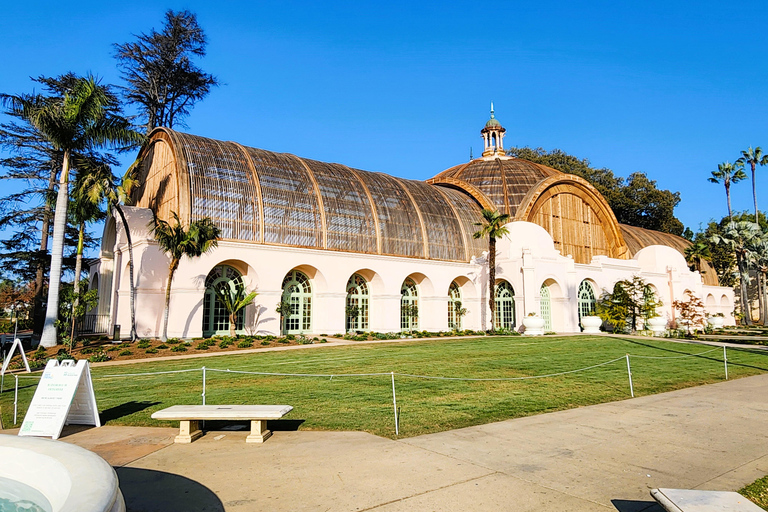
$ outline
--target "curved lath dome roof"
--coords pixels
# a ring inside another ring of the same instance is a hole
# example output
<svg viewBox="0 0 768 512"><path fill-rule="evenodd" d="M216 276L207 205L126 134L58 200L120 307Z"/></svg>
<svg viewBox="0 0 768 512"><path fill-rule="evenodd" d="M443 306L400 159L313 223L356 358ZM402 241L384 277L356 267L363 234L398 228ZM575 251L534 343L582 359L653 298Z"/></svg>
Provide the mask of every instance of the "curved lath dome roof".
<svg viewBox="0 0 768 512"><path fill-rule="evenodd" d="M485 249L484 241L473 239L474 224L480 217L480 206L469 196L459 191L436 187L421 181L400 179L384 174L358 170L340 164L319 162L284 153L277 153L160 128L152 132L149 143L141 155L140 187L134 193L135 205L152 209L161 219L169 219L172 211L177 212L184 223L208 216L221 228L223 239L269 244L452 261L468 261Z"/></svg>

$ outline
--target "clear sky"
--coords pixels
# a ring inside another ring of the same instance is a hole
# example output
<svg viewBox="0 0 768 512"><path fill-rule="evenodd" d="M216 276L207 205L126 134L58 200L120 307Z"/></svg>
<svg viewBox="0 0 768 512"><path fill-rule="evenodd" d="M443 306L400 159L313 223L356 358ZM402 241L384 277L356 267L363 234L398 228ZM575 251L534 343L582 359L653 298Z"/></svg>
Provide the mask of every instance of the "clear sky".
<svg viewBox="0 0 768 512"><path fill-rule="evenodd" d="M481 152L480 131L488 117L490 100L496 105L496 116L507 130L505 145L558 148L623 176L642 170L662 188L682 193L676 215L691 229L726 214L724 188L705 180L721 161L734 161L750 144L768 149L768 64L768 1L607 1L387 2L150 2L142 0L127 2L29 2L8 2L0 19L0 92L12 93L32 92L31 76L92 72L112 84L120 83L111 44L131 41L134 34L161 27L164 10L187 8L195 12L209 39L208 55L197 63L223 83L193 110L183 131L413 179L426 179ZM732 188L734 210L752 210L751 182L743 182ZM768 168L758 168L758 202L762 211L768 210Z"/></svg>

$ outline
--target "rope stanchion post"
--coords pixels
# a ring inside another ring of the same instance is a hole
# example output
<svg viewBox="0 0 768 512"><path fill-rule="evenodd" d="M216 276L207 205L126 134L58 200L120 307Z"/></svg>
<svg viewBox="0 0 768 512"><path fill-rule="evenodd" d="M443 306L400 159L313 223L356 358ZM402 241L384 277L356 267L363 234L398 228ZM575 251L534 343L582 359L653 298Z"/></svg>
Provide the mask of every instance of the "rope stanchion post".
<svg viewBox="0 0 768 512"><path fill-rule="evenodd" d="M206 405L206 368L204 365L202 368L202 405Z"/></svg>
<svg viewBox="0 0 768 512"><path fill-rule="evenodd" d="M18 397L18 375L14 375L15 379L14 405L14 427L17 423L17 419Z"/></svg>
<svg viewBox="0 0 768 512"><path fill-rule="evenodd" d="M391 377L393 397L394 414L395 422L396 435L400 436L399 435L399 422L397 405L396 398L395 383L394 372L391 372Z"/></svg>
<svg viewBox="0 0 768 512"><path fill-rule="evenodd" d="M630 359L629 354L626 354L626 359L627 367L631 397L634 398L633 382L630 364Z"/></svg>
<svg viewBox="0 0 768 512"><path fill-rule="evenodd" d="M727 358L726 347L727 346L723 345L723 356L724 362L725 376L725 380L728 380L728 369Z"/></svg>

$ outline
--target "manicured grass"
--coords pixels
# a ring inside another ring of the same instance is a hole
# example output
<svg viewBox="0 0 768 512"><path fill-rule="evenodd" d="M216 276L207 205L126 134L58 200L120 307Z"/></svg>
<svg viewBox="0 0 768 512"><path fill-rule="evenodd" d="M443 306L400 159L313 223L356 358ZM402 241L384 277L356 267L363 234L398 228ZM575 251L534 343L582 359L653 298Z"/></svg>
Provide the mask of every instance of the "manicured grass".
<svg viewBox="0 0 768 512"><path fill-rule="evenodd" d="M416 341L272 352L93 368L94 387L104 422L117 425L173 425L150 420L151 412L175 404L200 404L202 388L201 372L115 378L107 375L191 369L208 366L206 396L208 404L290 404L295 409L286 419L302 421L300 429L357 430L395 438L391 375L394 371L400 419L400 438L597 403L630 398L625 355L630 353L635 394L639 396L724 380L722 349L653 339L639 340L583 336L511 337ZM768 371L768 352L728 349L730 379ZM553 377L510 381L478 381L422 379L402 374L487 379L544 375L584 368L618 358L622 360L582 372ZM19 408L21 419L33 395L36 380L20 379ZM214 373L211 368L246 371L320 375L311 377ZM0 398L5 426L12 422L13 392L4 392ZM380 376L343 376L358 373L387 373ZM692 358L679 356L709 352ZM6 378L6 387L14 381Z"/></svg>
<svg viewBox="0 0 768 512"><path fill-rule="evenodd" d="M768 476L761 478L739 490L738 492L749 499L764 510L768 510Z"/></svg>

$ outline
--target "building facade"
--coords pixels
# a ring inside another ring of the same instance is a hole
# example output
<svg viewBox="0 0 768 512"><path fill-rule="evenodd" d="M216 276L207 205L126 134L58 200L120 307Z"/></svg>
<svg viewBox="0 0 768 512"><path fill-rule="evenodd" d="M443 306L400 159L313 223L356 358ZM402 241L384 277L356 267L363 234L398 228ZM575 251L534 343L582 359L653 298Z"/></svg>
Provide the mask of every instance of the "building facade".
<svg viewBox="0 0 768 512"><path fill-rule="evenodd" d="M719 286L712 268L701 274L689 271L682 252L689 242L677 236L619 224L603 196L586 180L531 162L506 156L503 146L505 131L493 114L481 132L484 142L483 156L446 170L426 182L405 179L243 146L158 128L142 152L138 186L133 195L134 207L125 207L134 251L136 320L139 337L158 336L161 331L169 258L159 250L149 228L154 215L166 221L176 212L184 225L208 216L223 232L217 249L197 259L183 259L172 284L169 335L184 338L229 333L228 315L213 293L214 287L242 285L260 294L238 317L238 332L254 334L331 334L349 331L376 331L489 329L487 241L473 238L484 207L510 215L509 234L497 242L496 326L518 329L524 316L534 312L544 318L546 331L579 332L579 317L591 312L599 295L617 281L637 275L646 280L663 304L658 313L673 321L672 303L689 290L704 300L708 313L723 313L732 324L733 290ZM127 238L120 220L110 219L105 226L100 258L91 268L91 285L99 289L98 314L104 324L130 325Z"/></svg>

